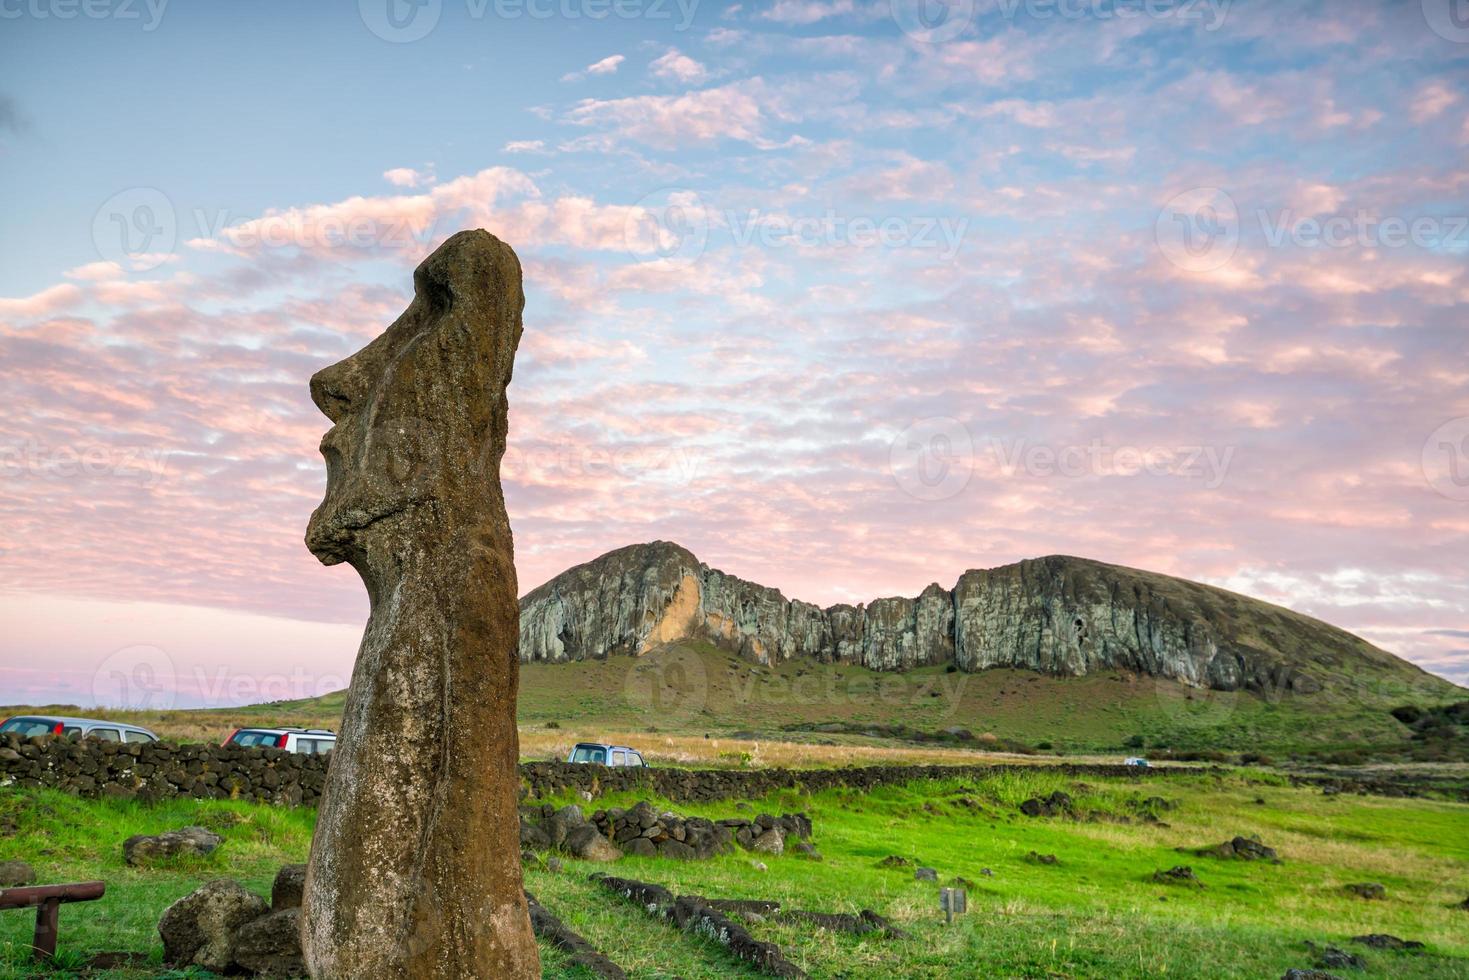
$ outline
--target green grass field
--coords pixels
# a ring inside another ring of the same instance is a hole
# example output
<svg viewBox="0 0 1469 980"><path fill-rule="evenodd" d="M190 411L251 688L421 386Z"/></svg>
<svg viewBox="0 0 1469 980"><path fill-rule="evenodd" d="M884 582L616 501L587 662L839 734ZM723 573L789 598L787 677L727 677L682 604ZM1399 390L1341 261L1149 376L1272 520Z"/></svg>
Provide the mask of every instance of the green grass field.
<svg viewBox="0 0 1469 980"><path fill-rule="evenodd" d="M769 870L757 871L744 851L701 863L632 857L604 867L566 859L563 871L527 870L527 885L546 906L639 978L750 976L716 945L676 931L587 881L594 870L661 883L675 892L710 897L778 899L792 907L821 911L876 910L913 934L903 941L841 935L768 922L750 927L758 938L778 943L790 958L817 977L1272 977L1312 963L1305 942L1332 943L1364 957L1367 977L1469 977L1469 911L1455 907L1469 896L1469 806L1439 801L1323 795L1263 774L1196 775L1142 783L1093 779L1081 785L1054 771L1037 768L974 782L935 781L861 794L842 790L804 796L794 791L750 803L753 811L810 813L821 863L790 855L764 858ZM161 954L154 925L165 906L208 878L228 875L265 894L279 864L305 860L315 813L221 801L177 801L149 806L129 801L84 801L55 793L7 791L0 795L0 859L26 858L50 881L101 878L109 883L105 900L63 908L61 964L75 966L102 950ZM163 869L128 869L120 859L123 838L190 824L209 826L226 837L216 854ZM892 853L935 867L943 884L959 876L971 881L969 914L946 927L933 883L913 881L912 871L876 866ZM1214 844L1237 834L1255 834L1280 852L1283 864L1260 864L1181 854L1176 848ZM1063 788L1101 819L1027 818L1017 811L1021 799ZM0 917L0 975L22 975L30 914L11 912ZM1350 936L1381 931L1428 944L1421 952L1387 952L1350 943ZM1138 813L1144 794L1176 801L1163 826L1112 819ZM1150 874L1177 864L1191 864L1205 888L1155 885ZM707 806L665 805L678 812L719 818L739 813L731 802ZM1357 899L1342 886L1362 880L1386 885L1386 901ZM559 951L543 949L547 977L573 976ZM1058 856L1055 866L1027 862L1031 850ZM630 805L635 799L608 797L594 806ZM161 975L158 968L113 976Z"/></svg>
<svg viewBox="0 0 1469 980"><path fill-rule="evenodd" d="M1312 694L1290 692L1269 696L1186 688L1171 681L1118 673L1063 679L1027 671L996 669L970 674L933 667L888 674L852 666L793 661L766 668L709 645L680 643L644 655L570 664L523 665L517 712L523 729L544 729L550 722L595 738L596 731L729 735L739 731L779 737L788 726L829 723L903 725L930 733L953 727L1066 754L1133 753L1126 743L1140 737L1147 750L1221 750L1319 758L1344 749L1401 760L1411 748L1409 729L1391 716L1390 709L1405 703L1437 704L1444 700L1442 680L1432 692L1378 682L1355 684L1338 677ZM339 692L319 698L224 709L122 712L106 714L147 726L169 739L218 742L240 725L338 726L345 696ZM30 710L16 707L0 709L8 715ZM1463 755L1469 759L1469 739L1463 739Z"/></svg>

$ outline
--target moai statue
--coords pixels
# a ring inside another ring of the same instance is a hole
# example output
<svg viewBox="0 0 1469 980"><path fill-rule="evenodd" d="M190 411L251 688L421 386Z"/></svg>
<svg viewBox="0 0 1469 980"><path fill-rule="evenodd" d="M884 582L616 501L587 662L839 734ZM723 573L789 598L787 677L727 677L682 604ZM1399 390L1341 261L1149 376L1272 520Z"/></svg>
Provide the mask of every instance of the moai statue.
<svg viewBox="0 0 1469 980"><path fill-rule="evenodd" d="M498 474L507 436L507 387L522 326L523 297L520 264L511 247L479 229L453 235L416 269L410 307L382 334L354 355L315 374L309 387L315 404L334 423L320 445L328 469L325 498L310 520L305 543L323 564L350 563L362 577L371 603L319 812L304 886L302 948L312 977L342 980L405 978L529 978L541 975L520 872L516 717L518 605L511 533Z"/></svg>

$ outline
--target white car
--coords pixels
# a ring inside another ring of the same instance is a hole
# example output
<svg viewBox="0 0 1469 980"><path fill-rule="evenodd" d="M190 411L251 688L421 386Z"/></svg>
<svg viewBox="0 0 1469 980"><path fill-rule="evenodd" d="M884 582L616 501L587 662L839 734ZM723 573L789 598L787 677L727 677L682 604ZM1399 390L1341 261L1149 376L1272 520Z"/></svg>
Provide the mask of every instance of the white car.
<svg viewBox="0 0 1469 980"><path fill-rule="evenodd" d="M1149 761L1145 758L1139 757L1129 757L1124 760L1124 765L1140 767L1149 767L1150 765Z"/></svg>
<svg viewBox="0 0 1469 980"><path fill-rule="evenodd" d="M144 743L159 741L157 735L148 729L138 726L104 720L62 716L35 716L15 716L0 724L0 734L14 734L24 738L42 735L56 735L74 739L89 738L115 742Z"/></svg>
<svg viewBox="0 0 1469 980"><path fill-rule="evenodd" d="M246 747L271 747L303 754L322 755L330 752L335 746L336 734L329 730L294 728L237 728L222 744Z"/></svg>

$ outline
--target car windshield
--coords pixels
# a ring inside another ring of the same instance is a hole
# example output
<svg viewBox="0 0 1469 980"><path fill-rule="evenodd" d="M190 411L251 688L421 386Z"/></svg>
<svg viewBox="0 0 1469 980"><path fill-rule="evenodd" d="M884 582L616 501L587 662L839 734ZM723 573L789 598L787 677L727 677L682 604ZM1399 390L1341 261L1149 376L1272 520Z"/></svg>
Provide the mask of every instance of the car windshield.
<svg viewBox="0 0 1469 980"><path fill-rule="evenodd" d="M233 744L247 747L256 746L275 746L279 738L277 734L271 732L243 730L236 733L231 740Z"/></svg>
<svg viewBox="0 0 1469 980"><path fill-rule="evenodd" d="M0 728L0 733L12 733L24 737L29 737L48 734L54 732L56 723L42 719L32 718L16 718L6 721Z"/></svg>
<svg viewBox="0 0 1469 980"><path fill-rule="evenodd" d="M577 745L573 753L572 762L578 763L606 764L606 753L604 747Z"/></svg>

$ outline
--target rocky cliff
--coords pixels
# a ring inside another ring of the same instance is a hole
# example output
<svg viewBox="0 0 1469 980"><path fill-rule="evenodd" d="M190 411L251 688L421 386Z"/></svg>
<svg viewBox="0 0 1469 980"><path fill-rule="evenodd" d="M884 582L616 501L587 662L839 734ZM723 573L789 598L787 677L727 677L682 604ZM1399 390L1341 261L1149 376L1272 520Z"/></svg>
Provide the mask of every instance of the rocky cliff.
<svg viewBox="0 0 1469 980"><path fill-rule="evenodd" d="M676 544L660 541L621 548L563 573L521 599L520 654L522 661L561 662L640 654L659 645L682 640L704 640L765 664L801 656L888 671L952 662L965 672L994 667L1024 668L1066 677L1111 669L1169 678L1191 686L1228 690L1312 689L1325 673L1379 671L1427 681L1422 671L1349 633L1287 609L1210 586L1085 559L1056 555L963 574L951 590L933 583L915 598L882 598L863 605L822 608L713 569Z"/></svg>

